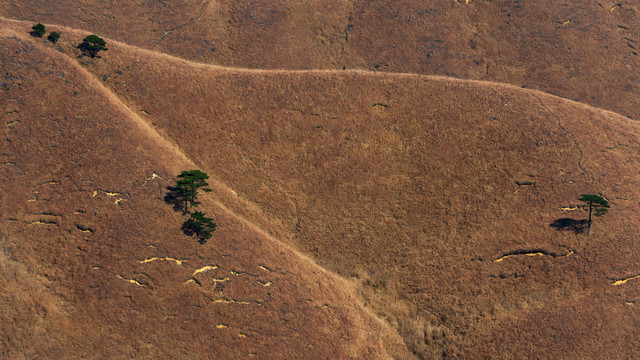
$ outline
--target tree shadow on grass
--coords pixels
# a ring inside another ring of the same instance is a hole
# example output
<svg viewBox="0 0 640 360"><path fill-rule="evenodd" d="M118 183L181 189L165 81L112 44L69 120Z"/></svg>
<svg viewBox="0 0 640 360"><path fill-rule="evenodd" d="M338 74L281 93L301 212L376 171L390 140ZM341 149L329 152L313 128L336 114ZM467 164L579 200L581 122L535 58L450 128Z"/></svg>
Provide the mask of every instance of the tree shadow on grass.
<svg viewBox="0 0 640 360"><path fill-rule="evenodd" d="M584 219L578 220L570 218L560 218L553 221L549 226L556 229L558 231L572 231L576 234L583 233L587 226L588 220Z"/></svg>
<svg viewBox="0 0 640 360"><path fill-rule="evenodd" d="M182 215L186 215L188 211L187 210L187 202L185 198L184 194L179 187L167 186L166 188L168 192L166 194L164 198L165 203L172 205L175 211L181 211Z"/></svg>
<svg viewBox="0 0 640 360"><path fill-rule="evenodd" d="M198 227L188 221L185 221L182 226L181 229L185 235L189 236L193 236L197 235L199 229L198 228Z"/></svg>
<svg viewBox="0 0 640 360"><path fill-rule="evenodd" d="M204 229L196 224L188 220L183 223L181 229L184 234L188 236L197 238L199 243L203 246L207 241L208 237L205 235L203 235Z"/></svg>

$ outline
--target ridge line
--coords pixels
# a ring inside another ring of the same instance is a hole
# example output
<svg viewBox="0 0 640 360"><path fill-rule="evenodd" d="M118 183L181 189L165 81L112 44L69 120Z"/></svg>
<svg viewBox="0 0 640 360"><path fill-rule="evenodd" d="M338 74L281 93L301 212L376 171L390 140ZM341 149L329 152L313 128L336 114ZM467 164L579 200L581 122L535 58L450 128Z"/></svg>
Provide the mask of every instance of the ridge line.
<svg viewBox="0 0 640 360"><path fill-rule="evenodd" d="M187 65L222 71L245 73L286 74L326 74L345 75L350 74L355 75L389 77L404 78L419 78L437 81L445 81L489 87L490 86L499 87L526 92L532 94L542 95L561 100L593 110L614 115L633 123L639 122L637 120L631 119L626 116L611 110L601 108L582 102L566 98L540 90L526 88L513 84L485 80L471 79L467 79L437 75L412 73L379 72L370 70L362 69L341 70L335 69L267 69L245 68L203 63L187 59L174 55L146 48L107 38L110 42L122 47L129 47L141 52L149 53L158 56L181 62ZM27 26L26 21L7 18L0 15L0 21L5 21L23 24ZM55 26L73 31L90 33L90 31L56 24Z"/></svg>

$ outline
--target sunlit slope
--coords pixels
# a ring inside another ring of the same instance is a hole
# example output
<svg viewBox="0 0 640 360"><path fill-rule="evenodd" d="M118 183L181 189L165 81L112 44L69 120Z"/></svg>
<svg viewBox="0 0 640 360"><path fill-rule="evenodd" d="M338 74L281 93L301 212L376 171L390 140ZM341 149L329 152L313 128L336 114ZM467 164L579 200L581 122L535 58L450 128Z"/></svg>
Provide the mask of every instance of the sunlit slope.
<svg viewBox="0 0 640 360"><path fill-rule="evenodd" d="M639 119L638 98L640 91L636 69L640 64L638 52L639 7L636 1L587 1L559 3L553 0L527 1L500 0L494 1L415 1L411 0L393 1L376 0L355 3L350 25L349 44L353 58L363 59L367 69L383 71L420 73L499 82L536 89L610 110Z"/></svg>
<svg viewBox="0 0 640 360"><path fill-rule="evenodd" d="M497 84L421 76L351 72L302 72L234 70L194 64L112 42L110 53L85 67L135 110L179 145L192 159L210 169L243 198L256 203L274 223L282 222L291 243L316 257L321 264L344 275L358 277L363 285L363 295L373 308L396 323L415 352L466 357L483 355L508 358L516 348L527 356L559 357L566 353L576 357L607 356L612 342L621 356L637 357L637 348L628 340L637 336L639 286L635 279L616 286L616 281L638 275L639 176L638 125L625 117L538 92ZM603 193L612 203L610 214L595 220L591 237L550 226L585 219L587 214L575 208L582 193ZM508 343L500 340L504 332L514 334ZM581 319L574 319L573 309L580 309ZM561 323L551 331L545 327L554 322ZM393 308L400 302L411 311Z"/></svg>
<svg viewBox="0 0 640 360"><path fill-rule="evenodd" d="M273 0L247 1L219 1L193 0L179 3L136 1L121 3L90 0L76 1L56 1L29 0L17 2L5 2L0 5L0 16L81 28L135 45L202 62L238 67L280 69L362 69L389 72L416 73L495 81L533 88L614 111L638 119L640 115L638 99L640 78L635 70L640 65L638 29L640 8L635 0L560 2L551 0L527 1L497 0L493 1L465 0L432 1L402 0L347 1L341 0L309 1Z"/></svg>
<svg viewBox="0 0 640 360"><path fill-rule="evenodd" d="M155 132L79 65L76 59L11 28L14 23L3 23L0 32L2 143L0 147L0 244L0 345L2 358L187 358L191 359L230 358L294 359L307 358L404 358L407 353L399 337L362 307L349 285L266 234L253 223L270 225L245 203L222 184L212 181L214 191L202 197L202 209L216 220L219 229L205 246L180 232L183 217L163 201L165 189L179 171L196 167L214 173L210 167L194 164ZM248 213L252 223L236 215L232 211Z"/></svg>

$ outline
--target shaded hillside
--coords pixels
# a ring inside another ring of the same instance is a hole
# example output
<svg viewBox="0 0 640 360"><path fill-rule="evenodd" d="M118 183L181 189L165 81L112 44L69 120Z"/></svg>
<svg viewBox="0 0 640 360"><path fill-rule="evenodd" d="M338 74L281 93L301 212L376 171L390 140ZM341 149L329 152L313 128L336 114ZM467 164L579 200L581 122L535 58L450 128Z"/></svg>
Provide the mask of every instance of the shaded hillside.
<svg viewBox="0 0 640 360"><path fill-rule="evenodd" d="M112 50L103 58L85 67L200 164L211 170L242 197L256 203L274 223L282 222L290 243L313 255L322 265L362 282L361 294L371 307L398 327L410 349L423 356L511 358L516 350L524 357L610 357L612 352L623 358L639 356L630 339L637 337L639 287L633 280L614 286L615 281L638 275L638 211L639 125L621 116L542 93L505 85L410 75L316 71L301 72L235 70L194 64L111 42ZM574 208L581 193L603 193L612 201L612 212L595 223L592 237L551 226L582 221L587 214Z"/></svg>
<svg viewBox="0 0 640 360"><path fill-rule="evenodd" d="M0 108L2 112L2 142L0 150L0 244L0 355L2 359L39 358L174 358L207 359L212 357L277 359L310 358L384 358L409 356L401 340L390 328L361 307L361 301L348 284L272 238L256 225L268 230L271 225L253 207L222 184L213 181L214 192L203 197L202 208L219 223L213 238L204 246L179 231L183 218L163 201L165 189L180 170L198 167L159 135L79 65L73 54L61 52L41 39L31 39L21 27L14 33L15 22L0 22ZM245 214L245 219L235 215L233 211Z"/></svg>
<svg viewBox="0 0 640 360"><path fill-rule="evenodd" d="M194 0L184 3L134 1L124 5L93 0L52 2L30 0L0 4L0 15L14 18L52 23L90 30L138 46L158 50L196 61L237 67L279 69L362 69L389 72L416 73L495 81L536 89L611 110L636 119L640 118L638 98L640 78L634 69L639 66L638 3L631 0L617 1L587 1L560 3L551 0L533 1L509 0L481 1L419 1L413 0L377 1L304 1L264 0L247 2Z"/></svg>

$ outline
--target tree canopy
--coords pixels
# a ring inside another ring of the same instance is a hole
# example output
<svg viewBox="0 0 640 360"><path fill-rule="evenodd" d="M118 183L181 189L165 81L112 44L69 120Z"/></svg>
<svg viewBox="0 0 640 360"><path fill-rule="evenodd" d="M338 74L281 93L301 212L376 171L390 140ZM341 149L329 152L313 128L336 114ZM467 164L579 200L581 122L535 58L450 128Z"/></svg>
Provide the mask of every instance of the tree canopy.
<svg viewBox="0 0 640 360"><path fill-rule="evenodd" d="M585 202L589 208L588 229L588 235L591 235L592 214L597 217L602 216L607 213L610 207L608 201L603 197L599 195L591 194L582 194L579 200Z"/></svg>
<svg viewBox="0 0 640 360"><path fill-rule="evenodd" d="M176 186L176 190L185 203L184 213L188 213L188 206L197 207L199 203L197 200L199 189L206 192L213 191L208 188L208 184L206 181L209 177L207 174L199 170L182 171L178 176L178 180Z"/></svg>
<svg viewBox="0 0 640 360"><path fill-rule="evenodd" d="M106 43L105 40L96 35L89 35L83 39L83 42L77 47L80 49L87 55L88 55L92 58L95 58L99 51L105 51L109 49L105 47Z"/></svg>
<svg viewBox="0 0 640 360"><path fill-rule="evenodd" d="M195 236L199 238L199 242L202 244L206 243L206 241L212 237L212 232L216 230L217 224L213 222L213 219L206 217L204 213L199 211L196 211L190 215L190 218L185 221L182 227L182 229L187 235L191 236Z"/></svg>
<svg viewBox="0 0 640 360"><path fill-rule="evenodd" d="M48 35L47 39L53 43L57 43L57 42L60 37L60 33L58 32L52 32Z"/></svg>
<svg viewBox="0 0 640 360"><path fill-rule="evenodd" d="M29 33L33 36L37 37L41 37L46 33L45 28L45 26L41 23L39 23L32 26L32 31Z"/></svg>

